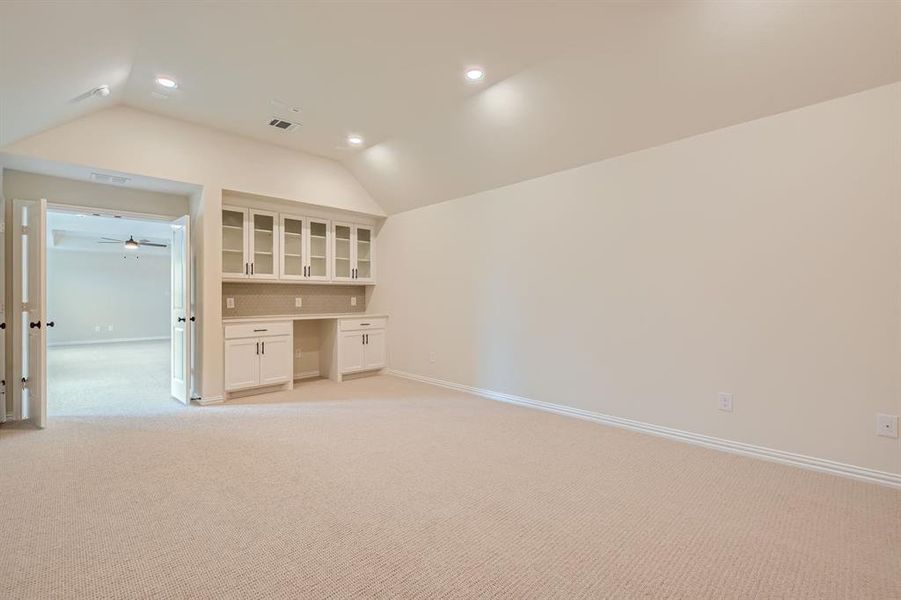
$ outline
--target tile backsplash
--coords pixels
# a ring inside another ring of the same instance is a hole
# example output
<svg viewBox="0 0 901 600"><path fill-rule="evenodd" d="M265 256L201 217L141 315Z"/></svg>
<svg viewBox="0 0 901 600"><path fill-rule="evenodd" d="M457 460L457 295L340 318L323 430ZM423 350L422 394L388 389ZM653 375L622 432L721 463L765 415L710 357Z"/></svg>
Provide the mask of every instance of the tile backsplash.
<svg viewBox="0 0 901 600"><path fill-rule="evenodd" d="M244 283L224 282L222 286L222 314L224 318L258 316L300 314L316 314L365 312L365 286L321 285L282 283L273 284L250 282ZM227 308L227 298L234 298L236 308ZM302 298L302 308L295 307L296 297ZM356 298L356 306L351 305L351 298Z"/></svg>

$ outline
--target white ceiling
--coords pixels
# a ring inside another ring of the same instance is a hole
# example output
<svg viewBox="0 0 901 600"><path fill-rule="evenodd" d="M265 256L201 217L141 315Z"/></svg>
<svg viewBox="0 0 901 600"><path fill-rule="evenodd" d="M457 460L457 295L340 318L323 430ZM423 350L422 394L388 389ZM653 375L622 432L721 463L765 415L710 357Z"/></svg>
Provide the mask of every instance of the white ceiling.
<svg viewBox="0 0 901 600"><path fill-rule="evenodd" d="M388 213L473 193L896 81L901 79L901 2L658 2L628 3L475 2L319 3L294 2L11 2L0 3L0 145L117 102L344 161ZM166 101L153 97L155 75L174 76L181 84ZM288 134L265 125L272 115L300 121L304 126ZM479 85L466 84L461 75L466 66L484 65L489 77ZM86 90L108 83L113 91L108 98L81 98ZM351 131L367 138L364 149L348 149L344 140Z"/></svg>
<svg viewBox="0 0 901 600"><path fill-rule="evenodd" d="M171 235L170 224L166 222L120 218L104 215L99 216L74 212L47 211L47 247L63 250L74 250L143 255L144 254L169 254L169 248L160 248L143 246L135 250L125 250L123 244L99 244L103 237L123 241L132 236L137 240L146 240L156 243L168 245Z"/></svg>

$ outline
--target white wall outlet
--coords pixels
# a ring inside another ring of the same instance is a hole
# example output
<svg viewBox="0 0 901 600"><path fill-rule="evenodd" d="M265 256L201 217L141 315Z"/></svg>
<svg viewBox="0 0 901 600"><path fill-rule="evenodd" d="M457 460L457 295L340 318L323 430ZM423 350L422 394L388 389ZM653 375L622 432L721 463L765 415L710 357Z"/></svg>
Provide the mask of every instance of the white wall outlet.
<svg viewBox="0 0 901 600"><path fill-rule="evenodd" d="M230 297L226 298L226 308L230 309L234 309L235 307L235 300L233 297Z"/></svg>
<svg viewBox="0 0 901 600"><path fill-rule="evenodd" d="M101 331L101 327L98 325L96 325L95 328L95 332L99 332Z"/></svg>
<svg viewBox="0 0 901 600"><path fill-rule="evenodd" d="M295 297L295 307L297 308L301 308L303 303L302 302L302 297Z"/></svg>
<svg viewBox="0 0 901 600"><path fill-rule="evenodd" d="M295 358L299 359L302 358L302 350L298 349L296 349L295 352Z"/></svg>
<svg viewBox="0 0 901 600"><path fill-rule="evenodd" d="M878 414L877 415L877 435L892 438L898 438L898 415Z"/></svg>
<svg viewBox="0 0 901 600"><path fill-rule="evenodd" d="M357 300L355 296L352 296L350 300L351 300L351 306L356 306L357 304Z"/></svg>
<svg viewBox="0 0 901 600"><path fill-rule="evenodd" d="M719 410L729 412L733 412L733 393L720 392L718 395L718 404Z"/></svg>
<svg viewBox="0 0 901 600"><path fill-rule="evenodd" d="M114 327L111 323L107 328L109 332L110 332L114 331Z"/></svg>
<svg viewBox="0 0 901 600"><path fill-rule="evenodd" d="M436 356L435 352L430 352L428 356L429 362L431 363L435 363L436 361Z"/></svg>

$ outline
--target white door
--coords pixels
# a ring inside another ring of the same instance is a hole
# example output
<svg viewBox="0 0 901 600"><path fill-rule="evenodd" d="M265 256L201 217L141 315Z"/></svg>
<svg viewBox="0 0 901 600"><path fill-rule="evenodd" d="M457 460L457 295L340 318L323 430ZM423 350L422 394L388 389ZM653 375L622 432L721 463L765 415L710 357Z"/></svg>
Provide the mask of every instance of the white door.
<svg viewBox="0 0 901 600"><path fill-rule="evenodd" d="M248 235L247 231L248 217L248 210L243 208L223 207L222 212L222 265L221 270L223 278L244 278L249 277L250 269L250 261L248 249Z"/></svg>
<svg viewBox="0 0 901 600"><path fill-rule="evenodd" d="M229 391L242 389L257 386L259 382L259 359L260 343L257 338L245 339L225 340L225 372L226 376L225 389Z"/></svg>
<svg viewBox="0 0 901 600"><path fill-rule="evenodd" d="M266 211L250 210L249 234L250 244L250 277L258 279L278 279L278 251L278 214Z"/></svg>
<svg viewBox="0 0 901 600"><path fill-rule="evenodd" d="M184 216L171 223L171 396L186 404L190 403L191 361L191 330L190 323L193 319L191 313L191 278L190 225L188 216Z"/></svg>
<svg viewBox="0 0 901 600"><path fill-rule="evenodd" d="M386 348L385 329L375 330L366 332L364 339L365 369L378 369L386 367Z"/></svg>
<svg viewBox="0 0 901 600"><path fill-rule="evenodd" d="M292 337L287 336L269 337L260 338L259 384L263 386L285 383L293 379Z"/></svg>
<svg viewBox="0 0 901 600"><path fill-rule="evenodd" d="M14 200L13 230L15 237L13 245L14 320L13 325L14 346L13 367L14 383L13 388L14 418L19 419L29 419L38 427L42 428L46 426L47 404L46 356L46 326L53 326L47 322L45 289L46 273L46 200L30 201Z"/></svg>
<svg viewBox="0 0 901 600"><path fill-rule="evenodd" d="M341 334L340 345L340 373L346 373L363 370L364 368L364 357L363 336L362 332L357 331L355 332L345 332Z"/></svg>

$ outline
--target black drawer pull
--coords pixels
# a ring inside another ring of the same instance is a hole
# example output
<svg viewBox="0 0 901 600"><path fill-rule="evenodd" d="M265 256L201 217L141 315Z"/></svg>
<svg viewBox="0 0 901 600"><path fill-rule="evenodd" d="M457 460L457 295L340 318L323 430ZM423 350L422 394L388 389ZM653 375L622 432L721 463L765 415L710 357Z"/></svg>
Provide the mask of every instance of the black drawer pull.
<svg viewBox="0 0 901 600"><path fill-rule="evenodd" d="M265 332L269 330L267 329L255 329L252 331L257 332Z"/></svg>

